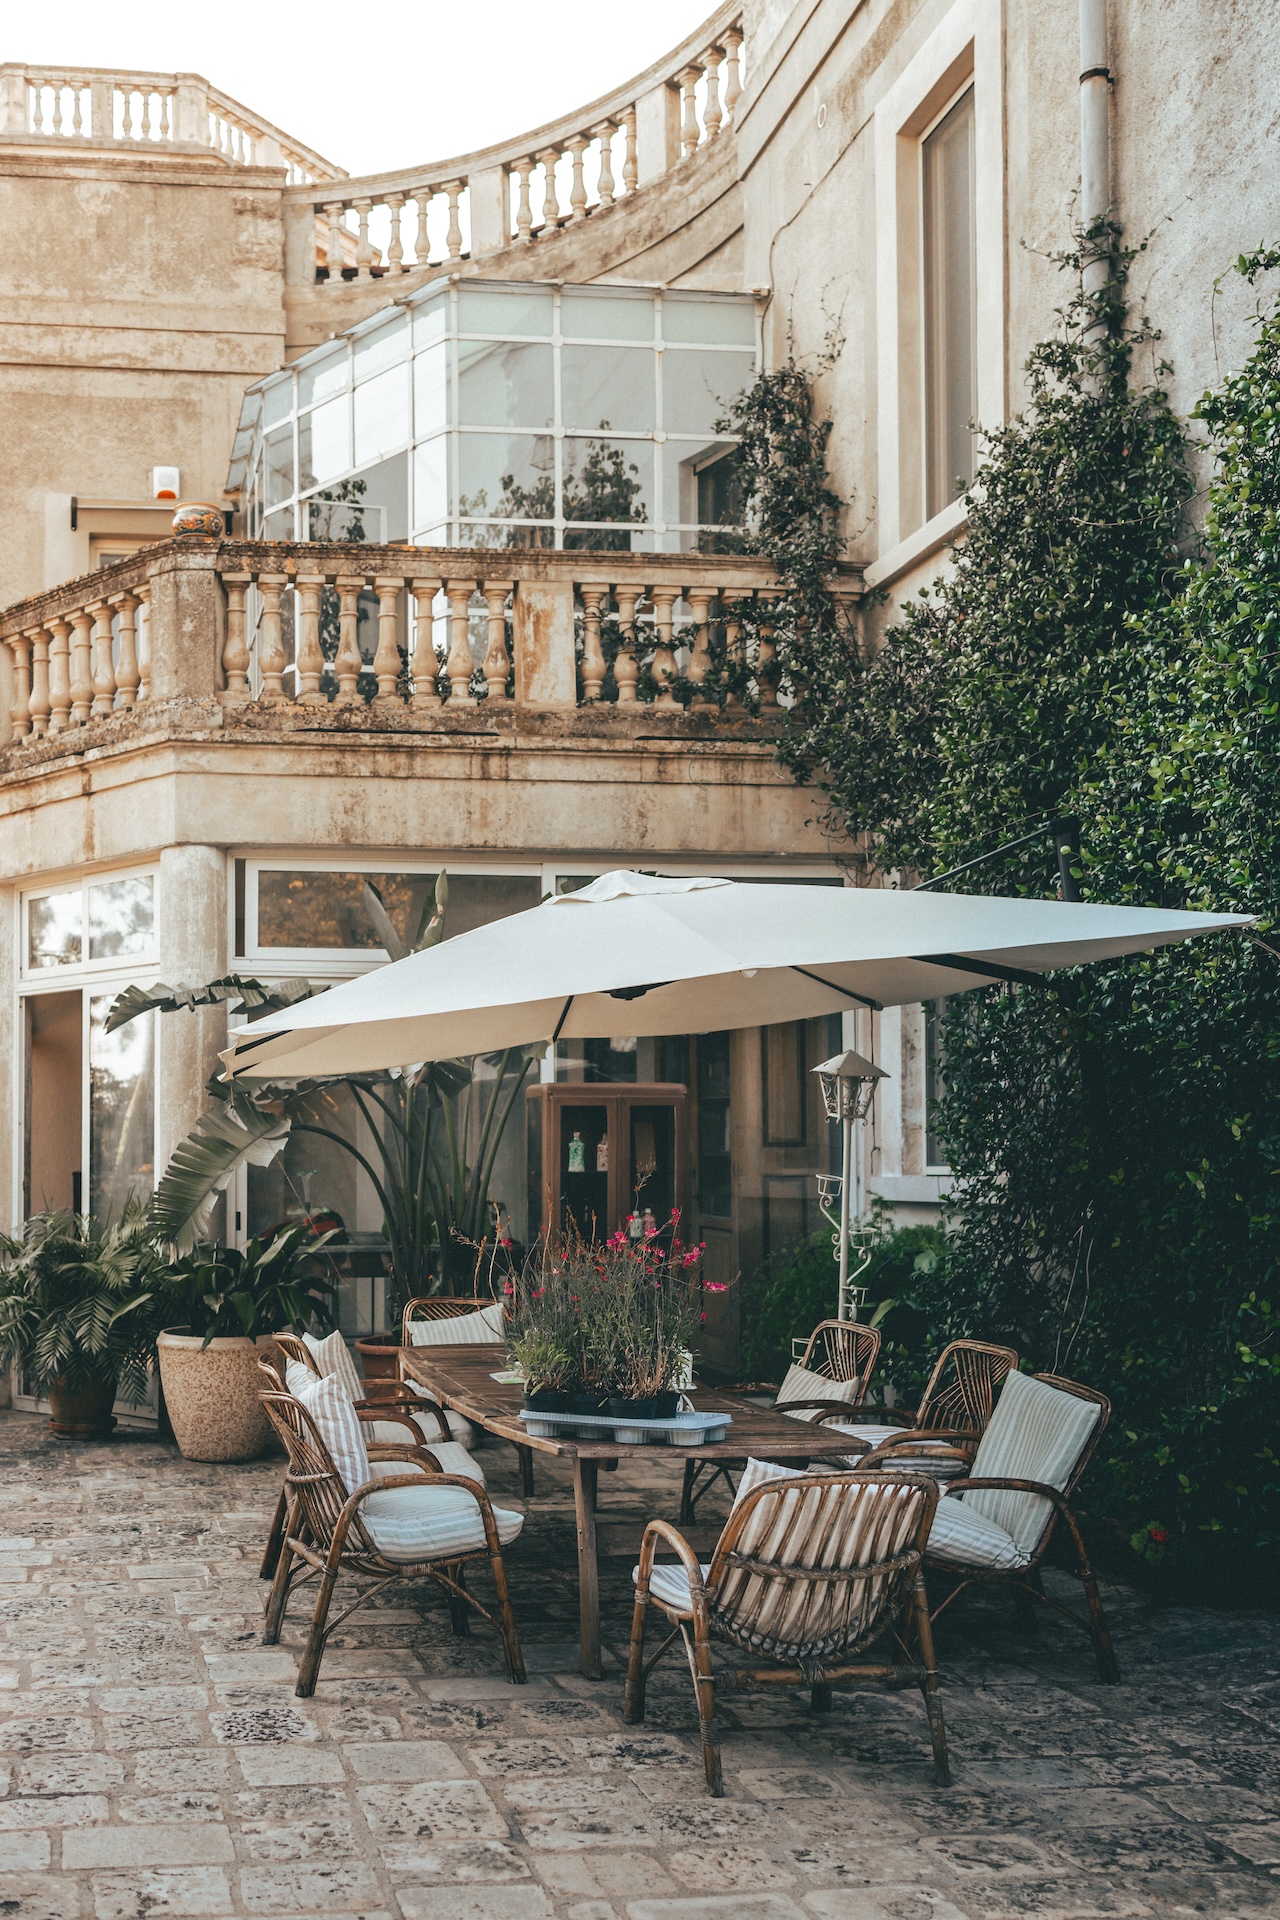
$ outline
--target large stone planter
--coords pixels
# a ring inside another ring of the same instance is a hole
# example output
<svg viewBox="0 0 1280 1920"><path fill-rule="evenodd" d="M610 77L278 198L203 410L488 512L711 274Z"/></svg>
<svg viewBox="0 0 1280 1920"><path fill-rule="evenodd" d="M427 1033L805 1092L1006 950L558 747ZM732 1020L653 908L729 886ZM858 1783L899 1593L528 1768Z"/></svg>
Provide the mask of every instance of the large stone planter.
<svg viewBox="0 0 1280 1920"><path fill-rule="evenodd" d="M256 1338L215 1338L206 1345L200 1337L175 1328L161 1333L157 1341L159 1369L166 1407L176 1441L184 1458L206 1462L233 1462L256 1458L264 1449L272 1431L258 1396L263 1380L257 1360L279 1354L270 1335Z"/></svg>

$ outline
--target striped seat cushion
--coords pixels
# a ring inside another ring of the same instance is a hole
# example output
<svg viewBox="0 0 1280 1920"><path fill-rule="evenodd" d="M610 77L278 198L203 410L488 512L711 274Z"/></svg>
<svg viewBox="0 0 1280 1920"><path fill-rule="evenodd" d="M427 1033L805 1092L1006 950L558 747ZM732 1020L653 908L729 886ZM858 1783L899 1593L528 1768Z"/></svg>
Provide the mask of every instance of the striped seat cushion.
<svg viewBox="0 0 1280 1920"><path fill-rule="evenodd" d="M422 1487L395 1488L370 1494L360 1509L361 1518L378 1551L389 1561L404 1563L448 1559L487 1547L479 1503L461 1487L433 1487L429 1482ZM501 1545L506 1546L517 1538L525 1521L522 1513L496 1506L493 1510Z"/></svg>
<svg viewBox="0 0 1280 1920"><path fill-rule="evenodd" d="M438 1318L410 1320L407 1331L410 1344L414 1346L435 1346L497 1343L503 1339L503 1323L504 1307L502 1301L469 1313Z"/></svg>
<svg viewBox="0 0 1280 1920"><path fill-rule="evenodd" d="M465 1416L451 1408L444 1408L443 1412L447 1426L449 1440L469 1451L474 1447L476 1438L475 1429ZM434 1434L438 1432L438 1422L428 1410L415 1411L414 1415L428 1431L428 1444L432 1444ZM430 1389L418 1386L416 1382L407 1382L413 1392L424 1397L430 1396Z"/></svg>
<svg viewBox="0 0 1280 1920"><path fill-rule="evenodd" d="M654 1564L650 1580L650 1593L655 1602L687 1615L692 1609L688 1574L681 1564ZM633 1569L633 1584L638 1582L639 1570L638 1566ZM709 1565L702 1564L704 1581L709 1573Z"/></svg>
<svg viewBox="0 0 1280 1920"><path fill-rule="evenodd" d="M363 1386L353 1358L341 1333L336 1331L322 1340L304 1331L301 1337L312 1356L318 1371L322 1377L335 1376L341 1381L353 1401L363 1397Z"/></svg>
<svg viewBox="0 0 1280 1920"><path fill-rule="evenodd" d="M775 1406L786 1413L789 1402L818 1398L855 1404L858 1400L861 1382L856 1378L844 1381L831 1380L816 1372L793 1363L789 1368L775 1399ZM789 1416L810 1422L817 1417L818 1409L803 1409Z"/></svg>
<svg viewBox="0 0 1280 1920"><path fill-rule="evenodd" d="M935 1512L927 1547L930 1558L955 1567L976 1566L994 1570L1013 1570L1027 1565L1031 1555L1021 1550L1006 1530L974 1508L965 1495L941 1498Z"/></svg>

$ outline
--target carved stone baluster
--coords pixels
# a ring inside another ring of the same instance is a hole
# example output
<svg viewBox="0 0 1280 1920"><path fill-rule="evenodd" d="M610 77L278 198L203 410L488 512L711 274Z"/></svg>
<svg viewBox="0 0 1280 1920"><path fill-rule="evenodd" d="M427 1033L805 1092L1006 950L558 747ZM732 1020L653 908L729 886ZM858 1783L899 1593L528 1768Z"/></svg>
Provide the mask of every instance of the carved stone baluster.
<svg viewBox="0 0 1280 1920"><path fill-rule="evenodd" d="M71 704L69 662L69 646L70 626L66 620L59 616L47 622L50 635L50 707L49 734L59 733L68 726Z"/></svg>
<svg viewBox="0 0 1280 1920"><path fill-rule="evenodd" d="M339 646L333 665L338 684L337 705L353 705L359 701L358 681L363 664L358 640L359 622L359 595L365 583L363 577L339 575L334 583L339 597Z"/></svg>
<svg viewBox="0 0 1280 1920"><path fill-rule="evenodd" d="M29 703L31 730L35 736L44 736L48 731L50 710L49 661L50 635L44 627L35 627L26 632L31 645L31 685Z"/></svg>
<svg viewBox="0 0 1280 1920"><path fill-rule="evenodd" d="M159 137L162 142L169 142L172 138L172 120L171 116L172 90L165 90L159 94L160 108Z"/></svg>
<svg viewBox="0 0 1280 1920"><path fill-rule="evenodd" d="M401 229L402 214L405 203L405 195L396 193L385 196L385 200L390 216L390 236L386 258L388 273L398 275L403 271L404 250Z"/></svg>
<svg viewBox="0 0 1280 1920"><path fill-rule="evenodd" d="M13 737L18 738L27 736L31 730L30 699L31 684L30 675L30 661L31 643L27 634L14 634L7 637L5 642L11 653L14 665L14 697L10 715Z"/></svg>
<svg viewBox="0 0 1280 1920"><path fill-rule="evenodd" d="M133 138L133 97L132 90L126 86L121 89L120 95L122 107L122 124L121 137L125 139Z"/></svg>
<svg viewBox="0 0 1280 1920"><path fill-rule="evenodd" d="M720 130L724 118L719 99L719 71L723 55L717 46L709 50L703 57L703 67L707 80L707 90L706 103L703 114L703 122L708 138L714 138Z"/></svg>
<svg viewBox="0 0 1280 1920"><path fill-rule="evenodd" d="M351 203L358 217L358 228L356 250L356 281L365 282L372 280L373 249L369 238L368 225L372 203L369 198L358 198Z"/></svg>
<svg viewBox="0 0 1280 1920"><path fill-rule="evenodd" d="M140 135L143 141L149 141L151 134L151 94L149 89L143 88L140 93Z"/></svg>
<svg viewBox="0 0 1280 1920"><path fill-rule="evenodd" d="M259 698L265 704L282 704L287 698L283 685L283 676L287 663L283 643L281 605L283 592L290 582L285 574L259 573L257 584L262 603L257 645L258 667L262 685Z"/></svg>
<svg viewBox="0 0 1280 1920"><path fill-rule="evenodd" d="M249 573L226 573L222 578L227 597L226 628L222 658L225 686L219 695L221 703L228 706L248 703L252 697L248 684L250 658L246 635L246 593L253 580Z"/></svg>
<svg viewBox="0 0 1280 1920"><path fill-rule="evenodd" d="M770 616L771 603L762 597L755 677L757 686L760 708L772 708L778 705L775 662L776 658L776 648L773 636L774 630Z"/></svg>
<svg viewBox="0 0 1280 1920"><path fill-rule="evenodd" d="M506 600L514 585L514 581L491 579L481 584L487 611L487 647L482 669L490 701L506 701L510 664L506 635Z"/></svg>
<svg viewBox="0 0 1280 1920"><path fill-rule="evenodd" d="M708 588L689 588L685 596L690 608L695 630L692 638L691 655L686 674L695 688L693 705L703 707L716 704L710 694L704 690L712 666L709 611L712 594Z"/></svg>
<svg viewBox="0 0 1280 1920"><path fill-rule="evenodd" d="M324 212L328 227L327 264L329 284L342 281L343 251L341 235L343 231L343 204L339 202L325 203Z"/></svg>
<svg viewBox="0 0 1280 1920"><path fill-rule="evenodd" d="M655 706L669 710L677 705L671 684L676 674L673 641L673 608L679 592L678 587L654 586L651 590L655 620L655 648L651 671L659 690Z"/></svg>
<svg viewBox="0 0 1280 1920"><path fill-rule="evenodd" d="M544 170L544 195L542 233L557 229L561 217L555 173L556 166L560 156L557 151L551 150L538 155L538 159Z"/></svg>
<svg viewBox="0 0 1280 1920"><path fill-rule="evenodd" d="M623 168L623 185L625 192L629 194L635 191L638 183L638 160L636 118L635 107L629 107L624 113L622 122L626 136L625 158Z"/></svg>
<svg viewBox="0 0 1280 1920"><path fill-rule="evenodd" d="M725 642L726 688L725 709L741 709L743 704L739 688L734 685L734 679L740 675L743 663L743 650L741 633L740 602L735 600L725 600Z"/></svg>
<svg viewBox="0 0 1280 1920"><path fill-rule="evenodd" d="M440 579L417 577L412 582L415 610L415 636L411 664L413 687L411 705L416 709L440 706L440 697L437 687L439 664L434 644L434 602L441 585Z"/></svg>
<svg viewBox="0 0 1280 1920"><path fill-rule="evenodd" d="M98 601L90 609L93 616L92 640L93 644L92 684L93 694L91 709L92 717L102 717L111 714L114 705L115 687L111 610L107 601Z"/></svg>
<svg viewBox="0 0 1280 1920"><path fill-rule="evenodd" d="M450 682L449 706L457 704L467 706L476 704L469 687L473 664L469 641L469 603L475 582L470 581L447 580L444 585L449 607L449 628L450 640L446 671Z"/></svg>
<svg viewBox="0 0 1280 1920"><path fill-rule="evenodd" d="M517 181L518 196L515 220L516 226L515 238L521 243L528 243L532 237L532 215L530 195L530 176L537 163L532 159L523 159L515 164L512 170Z"/></svg>
<svg viewBox="0 0 1280 1920"><path fill-rule="evenodd" d="M150 601L151 590L149 585L144 584L137 589L136 636L140 679L138 693L138 703L148 700L150 694L152 665L151 650Z"/></svg>
<svg viewBox="0 0 1280 1920"><path fill-rule="evenodd" d="M610 591L607 584L600 585L582 583L580 588L585 614L584 650L581 665L582 704L593 703L600 701L606 671L606 663L601 644L601 613L602 603Z"/></svg>
<svg viewBox="0 0 1280 1920"><path fill-rule="evenodd" d="M136 641L136 609L139 601L132 592L111 596L110 604L117 612L119 624L119 658L116 671L116 686L121 708L132 708L136 703L140 677Z"/></svg>
<svg viewBox="0 0 1280 1920"><path fill-rule="evenodd" d="M618 624L619 644L614 663L614 674L618 689L618 705L636 704L639 666L634 635L636 602L640 596L637 589L620 585L615 590Z"/></svg>
<svg viewBox="0 0 1280 1920"><path fill-rule="evenodd" d="M460 199L466 182L455 181L448 184L444 190L447 196L449 220L446 239L448 262L456 262L462 258L462 231L460 221Z"/></svg>
<svg viewBox="0 0 1280 1920"><path fill-rule="evenodd" d="M398 643L398 606L400 593L404 583L401 577L379 576L373 581L379 604L378 619L378 638L373 667L377 682L376 702L380 704L399 703L398 686L401 669L401 661Z"/></svg>
<svg viewBox="0 0 1280 1920"><path fill-rule="evenodd" d="M725 73L724 112L727 118L733 119L741 92L739 53L743 39L741 30L734 28L728 30L722 37L724 53Z"/></svg>
<svg viewBox="0 0 1280 1920"><path fill-rule="evenodd" d="M608 207L614 203L614 179L612 169L612 142L616 129L614 123L606 122L593 130L592 137L600 140L600 165L597 188L600 207Z"/></svg>
<svg viewBox="0 0 1280 1920"><path fill-rule="evenodd" d="M327 704L325 696L320 690L324 661L320 640L320 610L325 581L325 575L299 575L296 579L298 636L297 645L298 703L316 707Z"/></svg>
<svg viewBox="0 0 1280 1920"><path fill-rule="evenodd" d="M77 138L81 137L83 129L83 123L80 85L77 83L72 85L72 135Z"/></svg>
<svg viewBox="0 0 1280 1920"><path fill-rule="evenodd" d="M701 137L697 112L696 85L701 75L701 68L692 65L680 75L678 83L681 91L681 158L691 155L699 145Z"/></svg>
<svg viewBox="0 0 1280 1920"><path fill-rule="evenodd" d="M584 155L588 141L581 135L575 135L566 145L572 161L572 172L569 222L579 221L586 215L587 197L584 174Z"/></svg>
<svg viewBox="0 0 1280 1920"><path fill-rule="evenodd" d="M92 619L89 611L81 610L72 614L71 661L70 688L71 698L70 725L77 726L85 724L89 718L94 689L91 668L92 645L91 640Z"/></svg>

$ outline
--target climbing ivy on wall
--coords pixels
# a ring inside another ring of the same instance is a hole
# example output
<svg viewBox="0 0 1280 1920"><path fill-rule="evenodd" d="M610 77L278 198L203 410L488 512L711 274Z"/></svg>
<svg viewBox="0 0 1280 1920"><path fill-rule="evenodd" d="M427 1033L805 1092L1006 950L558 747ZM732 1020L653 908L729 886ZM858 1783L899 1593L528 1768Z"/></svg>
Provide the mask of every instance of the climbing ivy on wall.
<svg viewBox="0 0 1280 1920"><path fill-rule="evenodd" d="M1280 315L1261 313L1252 361L1196 409L1214 466L1203 550L1189 558L1187 434L1164 395L1152 328L1126 311L1130 254L1106 226L1082 237L1060 263L1075 283L1054 335L1031 354L1024 412L985 440L985 461L968 500L968 536L937 583L905 606L873 659L865 658L820 590L837 512L819 469L827 433L795 368L759 392L760 437L748 464L757 541L779 566L797 607L783 655L806 695L784 725L783 758L826 790L832 824L861 839L880 869L937 872L1020 835L1061 810L1081 815L1087 898L1253 911L1265 935L1278 918L1280 763L1274 748L1280 685ZM1280 1295L1280 961L1230 935L1113 967L1084 969L1043 989L997 988L957 997L945 1025L949 1084L938 1115L958 1181L945 1258L913 1288L913 1312L934 1346L955 1333L1009 1338L1033 1366L1071 1373L1109 1392L1116 1411L1087 1496L1147 1561L1235 1572L1244 1552L1280 1559ZM1043 897L1055 887L1049 834L953 884ZM1109 266L1101 292L1085 292L1086 269L1099 258ZM1270 253L1240 263L1255 280L1279 263ZM795 545L786 538L786 498L798 504Z"/></svg>

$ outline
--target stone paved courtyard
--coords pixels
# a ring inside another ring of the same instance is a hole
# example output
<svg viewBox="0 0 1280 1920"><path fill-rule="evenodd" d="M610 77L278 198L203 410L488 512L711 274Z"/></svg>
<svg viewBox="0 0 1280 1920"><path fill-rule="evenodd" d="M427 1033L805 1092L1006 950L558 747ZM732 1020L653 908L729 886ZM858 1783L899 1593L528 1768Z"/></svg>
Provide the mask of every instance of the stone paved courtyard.
<svg viewBox="0 0 1280 1920"><path fill-rule="evenodd" d="M1023 1639L1006 1604L967 1604L939 1638L955 1787L933 1787L922 1712L915 1696L840 1696L828 1720L813 1718L801 1693L724 1699L726 1799L703 1794L691 1688L674 1661L652 1685L647 1727L622 1726L620 1657L629 1623L629 1565L609 1562L603 1581L607 1669L599 1684L577 1676L570 1489L557 1464L538 1461L539 1492L509 1564L531 1680L509 1687L491 1631L454 1641L441 1600L402 1585L352 1617L327 1657L313 1702L292 1695L303 1597L280 1648L261 1647L258 1559L282 1464L201 1468L144 1435L80 1449L53 1439L37 1416L0 1413L0 1915L36 1920L152 1920L152 1916L362 1916L369 1920L1001 1920L1003 1916L1280 1915L1280 1807L1277 1803L1280 1622L1255 1616L1160 1609L1122 1587L1106 1589L1125 1685L1109 1691L1094 1681L1087 1639L1064 1624ZM668 1458L601 1478L603 1518L675 1511L679 1463ZM516 1502L515 1454L490 1445L482 1455L495 1493Z"/></svg>

